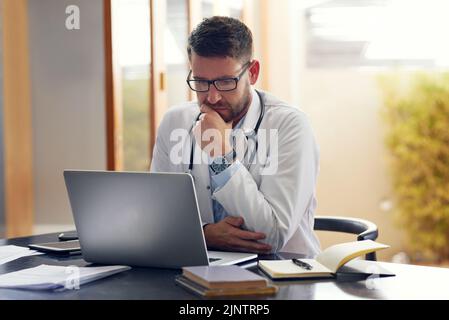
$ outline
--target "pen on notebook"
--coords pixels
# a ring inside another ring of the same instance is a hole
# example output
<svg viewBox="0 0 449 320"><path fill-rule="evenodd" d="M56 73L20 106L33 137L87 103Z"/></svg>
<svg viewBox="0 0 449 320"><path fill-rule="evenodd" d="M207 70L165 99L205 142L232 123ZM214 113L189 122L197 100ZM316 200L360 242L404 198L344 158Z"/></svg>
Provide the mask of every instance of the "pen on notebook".
<svg viewBox="0 0 449 320"><path fill-rule="evenodd" d="M309 264L298 259L294 259L296 258L292 259L292 262L297 265L304 269L309 270L313 269L311 268L313 267Z"/></svg>

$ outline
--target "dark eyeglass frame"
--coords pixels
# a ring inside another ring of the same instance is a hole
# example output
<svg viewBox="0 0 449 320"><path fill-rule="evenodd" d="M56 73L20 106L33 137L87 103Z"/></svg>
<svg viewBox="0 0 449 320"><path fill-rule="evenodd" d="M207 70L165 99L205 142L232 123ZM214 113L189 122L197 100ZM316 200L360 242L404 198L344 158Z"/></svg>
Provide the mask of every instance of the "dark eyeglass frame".
<svg viewBox="0 0 449 320"><path fill-rule="evenodd" d="M238 76L230 78L224 78L211 80L197 79L190 79L191 73L192 75L192 70L190 70L187 78L186 81L189 87L192 91L199 92L208 92L212 83L217 90L218 91L225 92L232 91L236 89L238 85L238 81L240 80L243 75L251 65L252 61L247 61L249 62L245 63L242 70ZM235 80L235 85L233 89L226 89L228 90L219 89L216 84L217 81L232 81L230 80ZM208 85L207 90L198 90L194 89L194 83L197 82L201 82L206 83L207 81Z"/></svg>

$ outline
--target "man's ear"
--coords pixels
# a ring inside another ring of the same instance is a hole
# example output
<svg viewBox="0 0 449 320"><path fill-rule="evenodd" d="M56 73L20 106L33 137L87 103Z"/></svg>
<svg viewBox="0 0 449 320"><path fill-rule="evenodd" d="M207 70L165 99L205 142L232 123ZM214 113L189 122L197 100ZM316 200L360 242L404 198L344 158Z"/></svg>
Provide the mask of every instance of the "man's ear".
<svg viewBox="0 0 449 320"><path fill-rule="evenodd" d="M260 68L260 64L258 60L253 60L251 67L249 69L250 84L253 85L257 82L259 76Z"/></svg>

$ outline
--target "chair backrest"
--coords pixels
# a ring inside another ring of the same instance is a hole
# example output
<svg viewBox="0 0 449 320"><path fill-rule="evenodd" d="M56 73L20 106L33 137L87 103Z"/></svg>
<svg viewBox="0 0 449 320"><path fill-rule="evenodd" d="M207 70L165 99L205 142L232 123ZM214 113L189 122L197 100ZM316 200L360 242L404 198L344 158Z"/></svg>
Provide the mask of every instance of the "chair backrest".
<svg viewBox="0 0 449 320"><path fill-rule="evenodd" d="M357 241L366 240L376 240L378 236L378 229L377 225L370 221L362 219L348 217L332 216L315 216L314 230L323 231L328 231L348 233L357 235ZM377 261L375 252L366 255L366 260Z"/></svg>

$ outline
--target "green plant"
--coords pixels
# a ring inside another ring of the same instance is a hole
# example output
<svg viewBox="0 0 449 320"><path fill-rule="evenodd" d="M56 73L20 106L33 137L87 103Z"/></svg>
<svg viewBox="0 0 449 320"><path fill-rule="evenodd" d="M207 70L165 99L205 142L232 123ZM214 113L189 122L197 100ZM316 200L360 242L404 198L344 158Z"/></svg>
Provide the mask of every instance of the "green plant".
<svg viewBox="0 0 449 320"><path fill-rule="evenodd" d="M412 257L417 254L424 258L439 262L449 259L449 73L415 73L404 76L399 74L383 75L380 82L384 98L384 106L382 110L382 116L387 126L386 137L386 145L391 154L391 170L396 201L396 214L397 220L407 232L409 240L409 248L412 252Z"/></svg>

